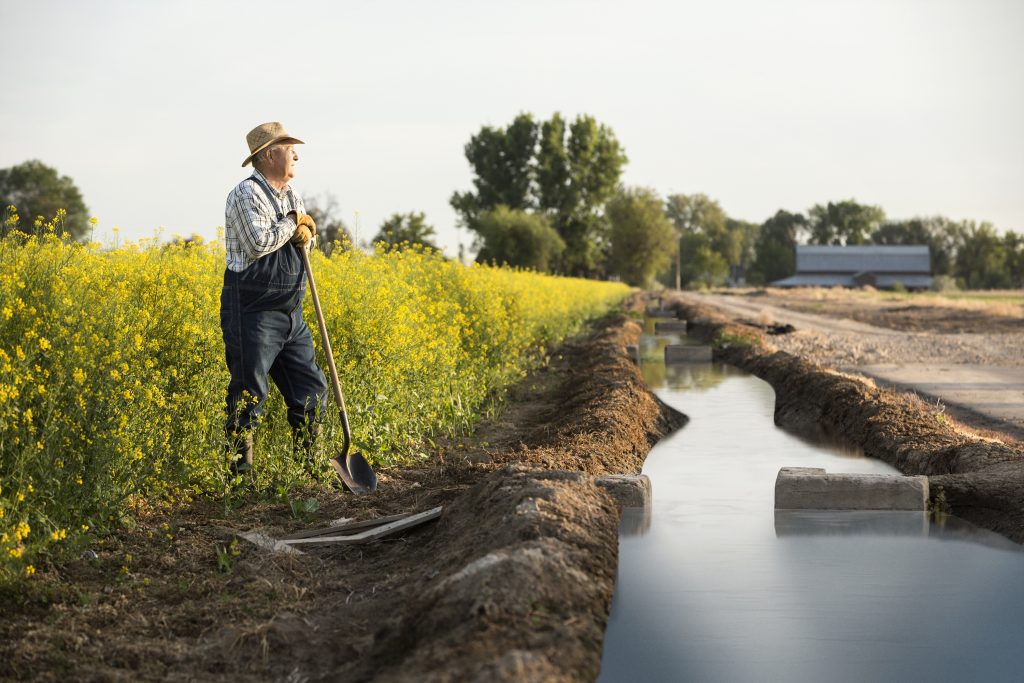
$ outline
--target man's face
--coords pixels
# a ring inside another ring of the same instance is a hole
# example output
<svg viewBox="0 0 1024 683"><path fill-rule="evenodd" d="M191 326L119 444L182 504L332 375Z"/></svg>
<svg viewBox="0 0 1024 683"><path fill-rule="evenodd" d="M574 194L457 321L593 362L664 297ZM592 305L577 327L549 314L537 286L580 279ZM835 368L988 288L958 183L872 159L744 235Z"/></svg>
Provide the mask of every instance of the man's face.
<svg viewBox="0 0 1024 683"><path fill-rule="evenodd" d="M275 145L270 151L268 165L268 174L288 181L294 178L294 166L298 159L297 153L293 144L285 144L283 145Z"/></svg>

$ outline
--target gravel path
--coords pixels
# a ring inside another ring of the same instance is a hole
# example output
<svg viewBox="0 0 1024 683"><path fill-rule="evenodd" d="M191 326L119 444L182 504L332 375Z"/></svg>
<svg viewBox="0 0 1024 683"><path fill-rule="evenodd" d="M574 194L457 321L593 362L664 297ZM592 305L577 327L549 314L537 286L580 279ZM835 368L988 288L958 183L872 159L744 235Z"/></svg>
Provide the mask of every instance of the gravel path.
<svg viewBox="0 0 1024 683"><path fill-rule="evenodd" d="M839 367L907 363L967 364L1001 366L1024 366L1024 334L942 334L900 331L877 327L849 320L796 312L735 296L709 295L688 295L697 301L723 309L737 317L761 324L779 323L792 325L797 329L793 333L773 336L772 342L779 349L830 366Z"/></svg>

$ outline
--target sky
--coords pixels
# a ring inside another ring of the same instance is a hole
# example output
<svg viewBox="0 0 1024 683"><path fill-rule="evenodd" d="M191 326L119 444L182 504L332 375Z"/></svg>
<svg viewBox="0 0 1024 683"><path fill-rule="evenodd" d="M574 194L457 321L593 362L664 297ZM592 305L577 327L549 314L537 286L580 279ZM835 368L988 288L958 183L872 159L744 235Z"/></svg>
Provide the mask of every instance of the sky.
<svg viewBox="0 0 1024 683"><path fill-rule="evenodd" d="M305 197L335 196L343 219L361 241L371 239L388 215L422 210L449 255L471 240L447 202L453 193L473 187L463 147L483 125L505 126L523 111L537 117L591 115L612 129L629 156L622 182L668 193L707 193L733 217L760 223L780 209L804 212L815 204L846 199L881 206L890 218L934 215L991 222L999 229L1024 232L1024 2L1016 0L723 0L711 2L508 0L225 2L0 0L0 169L36 158L74 179L99 226L96 237L127 239L218 233L228 191L247 176L245 133L263 121L282 121L290 134L304 140L293 186Z"/></svg>

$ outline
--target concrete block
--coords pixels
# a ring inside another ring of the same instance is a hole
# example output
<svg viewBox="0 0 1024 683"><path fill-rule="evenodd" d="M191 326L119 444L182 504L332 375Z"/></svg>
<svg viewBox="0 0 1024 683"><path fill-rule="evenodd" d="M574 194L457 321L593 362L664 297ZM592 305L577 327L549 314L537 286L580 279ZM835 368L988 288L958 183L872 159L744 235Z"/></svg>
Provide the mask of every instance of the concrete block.
<svg viewBox="0 0 1024 683"><path fill-rule="evenodd" d="M684 320L674 320L676 321L655 322L655 334L676 333L685 334L687 330L687 322Z"/></svg>
<svg viewBox="0 0 1024 683"><path fill-rule="evenodd" d="M656 308L647 308L644 313L649 317L677 318L676 312L670 309Z"/></svg>
<svg viewBox="0 0 1024 683"><path fill-rule="evenodd" d="M779 470L775 486L775 509L827 509L872 510L926 510L929 499L928 477L895 475L827 473L824 469L812 468L785 467Z"/></svg>
<svg viewBox="0 0 1024 683"><path fill-rule="evenodd" d="M652 503L652 492L650 479L645 475L608 475L597 477L594 483L606 489L616 502L620 510L627 508L649 508Z"/></svg>
<svg viewBox="0 0 1024 683"><path fill-rule="evenodd" d="M645 507L641 508L633 507L621 509L619 532L619 536L643 536L650 529L652 512L651 507Z"/></svg>
<svg viewBox="0 0 1024 683"><path fill-rule="evenodd" d="M682 363L694 363L711 362L712 358L712 350L710 346L667 345L663 351L666 365Z"/></svg>
<svg viewBox="0 0 1024 683"><path fill-rule="evenodd" d="M635 364L639 365L641 360L639 345L634 344L626 345L626 350L629 357Z"/></svg>

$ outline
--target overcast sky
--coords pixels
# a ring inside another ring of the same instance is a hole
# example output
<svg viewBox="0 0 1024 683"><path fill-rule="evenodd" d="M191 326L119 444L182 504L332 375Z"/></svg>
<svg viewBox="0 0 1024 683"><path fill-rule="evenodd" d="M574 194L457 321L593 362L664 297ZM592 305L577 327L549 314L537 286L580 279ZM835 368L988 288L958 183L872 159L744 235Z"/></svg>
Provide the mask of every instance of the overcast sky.
<svg viewBox="0 0 1024 683"><path fill-rule="evenodd" d="M260 122L278 120L303 141L295 186L305 196L335 195L345 221L367 240L391 212L424 211L451 254L460 240L448 198L472 184L462 147L485 124L504 126L524 110L544 120L557 110L569 118L585 112L612 128L629 156L623 181L666 194L703 192L718 200L730 216L760 222L778 210L805 211L814 204L850 198L880 206L894 219L931 214L990 221L1001 229L1024 230L1024 6L1018 0L742 0L710 2L596 1L150 2L0 0L0 169L36 158L74 179L104 233L116 225L131 240L162 233L215 235L228 191L248 174L239 166L248 153L244 135Z"/></svg>

